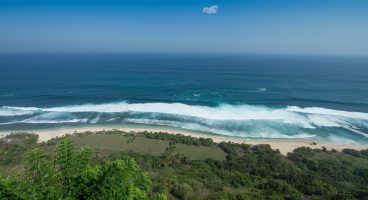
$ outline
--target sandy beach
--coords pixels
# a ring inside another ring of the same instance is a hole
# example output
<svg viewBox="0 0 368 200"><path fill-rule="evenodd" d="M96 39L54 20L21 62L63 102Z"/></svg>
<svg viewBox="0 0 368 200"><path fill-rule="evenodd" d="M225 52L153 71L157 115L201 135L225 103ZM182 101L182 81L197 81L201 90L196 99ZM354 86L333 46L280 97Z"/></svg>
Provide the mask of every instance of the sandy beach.
<svg viewBox="0 0 368 200"><path fill-rule="evenodd" d="M133 131L137 132L141 131L166 132L172 134L181 134L198 138L211 138L215 143L226 142L241 143L253 145L264 144L269 144L274 150L278 149L284 156L289 152L291 152L295 149L301 147L306 147L322 149L324 147L329 150L334 149L340 151L347 148L359 150L366 149L368 148L368 144L366 145L342 144L326 143L316 142L311 140L295 139L279 139L275 140L269 139L256 139L232 138L223 136L200 133L189 130L157 127L121 127L117 128L105 127L72 127L68 128L62 128L43 130L36 130L28 131L39 135L39 142L47 141L53 138L58 137L64 136L66 134L72 134L78 132L85 132L89 131L92 132L115 129L128 132ZM5 136L11 133L10 131L0 132L0 138Z"/></svg>

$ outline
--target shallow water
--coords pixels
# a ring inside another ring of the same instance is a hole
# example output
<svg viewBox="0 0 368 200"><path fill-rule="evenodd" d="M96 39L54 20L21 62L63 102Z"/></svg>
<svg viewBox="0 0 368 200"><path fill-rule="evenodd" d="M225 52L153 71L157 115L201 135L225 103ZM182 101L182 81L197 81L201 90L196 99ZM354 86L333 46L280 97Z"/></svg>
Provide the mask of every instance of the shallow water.
<svg viewBox="0 0 368 200"><path fill-rule="evenodd" d="M302 138L339 143L368 143L368 59L361 57L311 56L239 55L202 54L198 55L184 54L179 55L173 54L0 54L0 130L23 130L64 126L99 125L121 125L135 123L176 127L231 136L250 138Z"/></svg>

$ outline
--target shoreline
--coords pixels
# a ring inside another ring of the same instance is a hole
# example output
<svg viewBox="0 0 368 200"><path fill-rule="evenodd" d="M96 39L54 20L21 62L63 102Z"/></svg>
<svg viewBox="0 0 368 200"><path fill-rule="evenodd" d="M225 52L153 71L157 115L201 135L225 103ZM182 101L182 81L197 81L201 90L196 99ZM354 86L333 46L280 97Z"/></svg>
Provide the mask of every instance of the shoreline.
<svg viewBox="0 0 368 200"><path fill-rule="evenodd" d="M11 133L18 132L27 132L37 134L39 137L39 142L44 142L56 137L60 137L67 134L71 134L85 132L94 132L110 130L116 129L117 130L128 132L134 131L135 132L147 131L160 132L166 132L170 134L180 134L197 138L211 138L215 143L226 142L230 142L242 144L256 145L263 144L269 144L273 150L279 150L281 154L286 155L290 152L297 148L302 147L309 147L313 149L321 149L324 147L329 150L336 149L334 150L341 151L348 148L358 150L368 149L368 144L364 145L352 144L340 144L321 142L317 142L312 140L304 139L260 139L238 138L233 138L224 136L207 134L183 129L166 127L110 127L96 126L94 127L68 127L49 129L34 130L24 131L0 131L0 139Z"/></svg>

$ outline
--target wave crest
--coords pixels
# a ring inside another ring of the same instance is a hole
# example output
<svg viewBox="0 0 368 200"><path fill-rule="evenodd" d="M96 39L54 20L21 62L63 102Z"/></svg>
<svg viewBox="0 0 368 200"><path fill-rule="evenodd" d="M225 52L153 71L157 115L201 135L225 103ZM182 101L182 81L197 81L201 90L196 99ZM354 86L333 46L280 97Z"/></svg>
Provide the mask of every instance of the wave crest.
<svg viewBox="0 0 368 200"><path fill-rule="evenodd" d="M13 107L3 106L0 110L0 114L3 118L0 124L5 124L10 122L6 118L23 117L12 122L18 123L43 123L47 122L66 123L99 123L108 122L121 123L122 121L138 123L163 125L213 133L231 136L248 137L271 138L305 138L323 135L327 138L331 135L335 134L333 129L340 131L347 132L355 137L361 137L368 138L366 127L368 127L368 113L343 111L316 107L309 107L303 108L295 106L290 106L279 108L251 105L233 105L223 104L216 107L193 105L189 105L181 103L136 103L118 102L116 103L75 105L45 108L27 107Z"/></svg>

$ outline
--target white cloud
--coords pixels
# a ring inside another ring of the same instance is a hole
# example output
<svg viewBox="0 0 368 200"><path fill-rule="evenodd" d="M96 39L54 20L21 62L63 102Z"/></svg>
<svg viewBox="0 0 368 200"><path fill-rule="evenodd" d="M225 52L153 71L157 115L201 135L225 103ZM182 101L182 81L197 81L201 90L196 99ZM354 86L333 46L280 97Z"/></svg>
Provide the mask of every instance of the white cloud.
<svg viewBox="0 0 368 200"><path fill-rule="evenodd" d="M216 14L218 12L219 8L219 7L218 5L214 5L209 7L204 7L202 11L204 12L202 13L209 14Z"/></svg>

